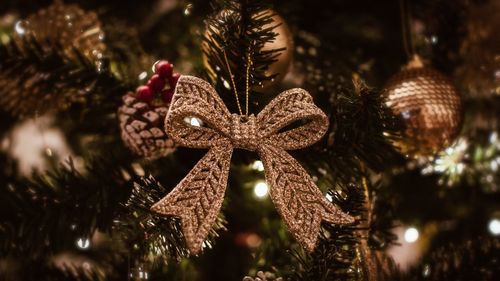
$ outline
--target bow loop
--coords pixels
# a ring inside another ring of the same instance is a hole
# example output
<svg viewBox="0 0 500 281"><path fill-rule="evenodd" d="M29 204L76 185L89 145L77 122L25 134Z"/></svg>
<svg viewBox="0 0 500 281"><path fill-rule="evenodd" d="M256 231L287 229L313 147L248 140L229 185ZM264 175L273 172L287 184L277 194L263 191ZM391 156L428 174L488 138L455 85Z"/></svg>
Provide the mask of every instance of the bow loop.
<svg viewBox="0 0 500 281"><path fill-rule="evenodd" d="M344 213L337 207L327 200L309 175L292 156L282 149L275 146L264 144L258 151L263 163L267 182L271 187L270 191L271 199L293 235L307 250L312 251L316 243L320 229L321 221L344 224L351 223L355 220L350 216Z"/></svg>
<svg viewBox="0 0 500 281"><path fill-rule="evenodd" d="M268 143L278 146L285 150L290 150L304 148L318 141L324 135L328 128L328 118L313 102L312 98L305 90L298 88L285 91L267 105L257 116L257 120L262 138L266 139ZM291 128L287 127L294 126Z"/></svg>
<svg viewBox="0 0 500 281"><path fill-rule="evenodd" d="M231 115L221 99L211 85L207 82L199 78L191 76L181 76L176 87L169 111L165 120L165 129L168 135L179 145L194 148L209 148L225 140L230 133L230 126ZM190 125L184 120L188 117L196 117L202 120L207 126L203 127Z"/></svg>
<svg viewBox="0 0 500 281"><path fill-rule="evenodd" d="M223 202L225 190L227 183L230 161L232 153L232 146L227 142L223 142L211 148L207 154L198 162L184 179L176 186L172 192L158 202L153 205L151 209L156 212L165 215L173 215L182 218L182 226L187 245L192 254L196 254L201 250L203 242L208 235L212 226L216 219Z"/></svg>

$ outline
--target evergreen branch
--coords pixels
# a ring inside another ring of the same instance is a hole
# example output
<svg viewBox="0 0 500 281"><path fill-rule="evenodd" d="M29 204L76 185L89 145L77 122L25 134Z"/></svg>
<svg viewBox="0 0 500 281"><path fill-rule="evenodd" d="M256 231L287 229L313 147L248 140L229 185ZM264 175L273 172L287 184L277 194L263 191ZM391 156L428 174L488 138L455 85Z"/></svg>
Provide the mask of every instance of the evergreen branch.
<svg viewBox="0 0 500 281"><path fill-rule="evenodd" d="M395 165L404 163L403 157L395 151L391 143L397 140L403 127L401 122L385 105L384 99L379 93L365 85L358 75L351 71L358 66L349 61L359 61L359 58L347 58L343 60L323 60L332 52L336 52L332 45L320 46L315 36L308 33L300 33L296 39L297 45L307 50L314 50L317 54L313 56L303 52L295 54L296 68L307 69L302 87L306 89L314 96L316 104L329 115L330 127L322 141L307 149L297 152L305 163L316 163L309 170L316 174L319 168L330 170L336 180L348 184L354 179L358 179L364 165L369 169L379 172Z"/></svg>
<svg viewBox="0 0 500 281"><path fill-rule="evenodd" d="M86 166L86 176L82 175L75 168L70 160L59 169L43 174L35 174L31 180L23 179L16 180L11 178L2 179L2 195L1 202L3 219L0 226L3 244L0 244L2 256L18 257L27 255L34 260L66 249L73 249L78 238L90 238L96 230L109 231L119 202L125 199L129 190L123 187L126 181L123 176L123 169L119 167L110 170L111 163L100 160L95 160ZM130 174L133 174L132 170L128 169Z"/></svg>
<svg viewBox="0 0 500 281"><path fill-rule="evenodd" d="M140 178L134 183L130 198L123 205L124 212L120 216L115 227L124 232L128 242L135 249L139 257L148 257L151 252L156 262L163 256L167 258L162 261L166 263L168 259L178 260L183 257L187 256L188 252L182 239L182 233L179 221L172 218L165 218L155 214L149 208L166 194L166 190L151 175L147 178Z"/></svg>
<svg viewBox="0 0 500 281"><path fill-rule="evenodd" d="M392 222L391 208L376 199L376 190L371 187L364 191L361 178L366 177L365 166L379 172L393 164L402 161L399 155L388 141L397 138L401 125L385 105L382 97L364 84L353 74L353 83L343 76L353 68L344 62L317 61L324 56L310 57L299 54L297 64L309 70L304 87L310 90L316 101L330 116L330 131L324 141L298 153L308 167L311 174L317 174L318 186L333 189L328 193L334 204L339 205L342 209L359 218L355 224L348 226L338 226L324 225L327 235L322 239L313 253L308 258L298 258L304 270L293 276L297 280L374 280L376 274L380 273L380 278L390 278L397 273L391 259L379 252L393 242L395 238L391 232ZM308 42L301 42L297 45L304 45L308 49ZM388 272L381 273L380 269L388 269ZM317 51L326 52L326 48ZM377 269L369 268L375 265Z"/></svg>
<svg viewBox="0 0 500 281"><path fill-rule="evenodd" d="M332 113L329 118L333 128L327 141L327 146L331 157L329 157L336 166L342 166L342 162L346 161L350 168L357 167L356 163L359 159L366 164L368 168L378 171L382 171L394 164L402 163L401 158L390 143L391 139L396 139L402 127L396 118L384 104L383 98L379 94L368 88L361 82L354 81L354 88L347 88L346 91L337 91L331 93L331 99Z"/></svg>
<svg viewBox="0 0 500 281"><path fill-rule="evenodd" d="M76 280L89 281L94 281L111 280L106 276L110 275L102 268L90 261L74 255L66 255L64 256L53 258L58 260L45 263L35 262L30 260L21 262L18 260L8 259L0 260L0 266L2 273L3 280L11 281L32 280L70 281ZM25 269L29 267L29 271ZM66 260L61 260L62 257Z"/></svg>
<svg viewBox="0 0 500 281"><path fill-rule="evenodd" d="M207 59L208 68L207 72L224 100L231 110L236 109L233 94L233 90L223 86L231 81L231 76L225 61L225 55L227 55L228 63L231 68L238 92L246 92L246 79L247 55L252 61L249 78L249 85L260 85L264 82L273 79L278 73L267 75L266 72L271 64L276 61L277 57L284 49L275 49L267 51L262 51L264 44L274 41L277 35L273 30L278 26L272 24L274 15L262 1L252 1L220 0L214 7L215 14L206 20L206 31L203 37L203 51Z"/></svg>
<svg viewBox="0 0 500 281"><path fill-rule="evenodd" d="M353 225L341 226L325 224L323 235L314 252L306 257L297 257L304 269L295 273L292 280L395 280L399 273L392 259L387 256L381 251L394 242L396 237L390 232L392 226L392 216L378 213L378 202L372 202L375 191L368 182L351 183L345 186L335 181L331 174L326 173L317 184L331 186L333 188L327 193L333 204L340 206L344 210L349 210L350 214L358 218ZM373 194L368 198L366 197L369 193Z"/></svg>
<svg viewBox="0 0 500 281"><path fill-rule="evenodd" d="M356 248L359 242L358 234L360 221L358 219L357 222L351 225L343 226L325 224L323 233L314 252L306 257L298 257L303 270L296 271L293 280L356 280L358 272L355 270L356 254ZM349 210L349 214L358 217L365 213L364 204L365 200L361 186L352 184L348 186L342 186L337 184L334 191L329 192L333 203L339 206L344 210Z"/></svg>
<svg viewBox="0 0 500 281"><path fill-rule="evenodd" d="M189 253L185 244L179 219L172 217L165 217L155 213L150 210L151 206L165 196L169 192L162 185L151 176L135 181L131 196L127 202L123 205L124 211L117 222L116 226L120 231L124 232L129 246L135 248L139 257L143 257L159 265L165 265L170 261L179 261L183 258L188 256ZM215 239L214 238L218 236L217 231L225 229L224 225L225 221L223 217L219 216L204 245L213 245Z"/></svg>
<svg viewBox="0 0 500 281"><path fill-rule="evenodd" d="M0 46L0 89L0 105L5 111L20 117L27 117L45 113L49 111L58 111L67 109L74 103L84 104L88 107L116 107L127 86L116 79L107 68L105 59L94 64L87 59L74 48L70 57L61 46L54 45L50 48L43 47L33 36L25 36L18 44L13 40L9 44Z"/></svg>
<svg viewBox="0 0 500 281"><path fill-rule="evenodd" d="M107 23L103 27L104 32L106 35L105 42L109 55L110 63L110 67L114 74L122 81L126 81L131 84L137 86L141 83L139 76L141 73L149 70L155 61L153 57L146 53L142 47L139 38L138 30L122 21L114 19Z"/></svg>
<svg viewBox="0 0 500 281"><path fill-rule="evenodd" d="M446 280L463 281L467 280L484 281L496 280L500 279L500 262L498 258L498 254L500 250L500 241L498 238L486 237L479 237L472 240L447 245L434 250L424 257L417 267L412 268L404 280L420 280L439 281Z"/></svg>
<svg viewBox="0 0 500 281"><path fill-rule="evenodd" d="M369 229L368 244L371 249L381 251L385 250L390 246L396 244L397 236L392 231L396 225L394 222L395 218L393 200L394 194L384 189L380 181L370 185L370 191L372 200L370 221Z"/></svg>
<svg viewBox="0 0 500 281"><path fill-rule="evenodd" d="M317 93L319 104L327 104L330 121L330 129L323 141L302 152L301 155L310 163L322 163L318 159L318 155L332 167L332 172L338 179L346 183L359 176L362 170L362 165L366 165L369 169L380 172L392 166L404 163L404 159L394 148L390 142L399 139L399 133L403 127L399 121L384 104L381 96L361 83L355 81L354 86L348 86L340 80L329 87L325 84L321 84L329 95L329 101L325 97L326 93ZM318 84L309 88L318 89Z"/></svg>

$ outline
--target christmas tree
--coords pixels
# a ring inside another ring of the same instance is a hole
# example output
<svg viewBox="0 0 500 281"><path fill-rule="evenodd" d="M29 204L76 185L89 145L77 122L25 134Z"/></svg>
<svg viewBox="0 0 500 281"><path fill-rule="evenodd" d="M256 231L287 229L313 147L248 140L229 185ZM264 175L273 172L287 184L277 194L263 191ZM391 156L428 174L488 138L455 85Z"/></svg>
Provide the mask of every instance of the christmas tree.
<svg viewBox="0 0 500 281"><path fill-rule="evenodd" d="M500 178L497 170L500 163L500 80L499 2L493 0L371 1L155 0L149 1L3 0L0 9L0 280L246 280L500 280Z"/></svg>

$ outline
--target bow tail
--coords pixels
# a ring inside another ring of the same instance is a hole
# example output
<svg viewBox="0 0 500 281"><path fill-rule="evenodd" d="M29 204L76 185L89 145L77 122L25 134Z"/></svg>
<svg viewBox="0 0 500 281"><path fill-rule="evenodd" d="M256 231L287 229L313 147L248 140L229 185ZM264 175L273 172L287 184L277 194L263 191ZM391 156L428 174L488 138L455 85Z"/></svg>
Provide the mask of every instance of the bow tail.
<svg viewBox="0 0 500 281"><path fill-rule="evenodd" d="M294 237L301 245L309 251L314 249L320 230L321 221L324 220L331 223L340 224L352 223L354 219L327 200L308 174L298 162L283 149L270 145L262 145L258 152L263 162L265 170L266 180L270 188L271 199Z"/></svg>
<svg viewBox="0 0 500 281"><path fill-rule="evenodd" d="M230 162L233 149L231 145L227 143L222 143L211 148L207 153L194 167L189 173L169 194L152 206L151 210L164 215L170 215L180 217L182 222L182 228L186 241L187 246L191 253L196 254L201 250L203 241L205 240L213 225L221 208L227 183Z"/></svg>

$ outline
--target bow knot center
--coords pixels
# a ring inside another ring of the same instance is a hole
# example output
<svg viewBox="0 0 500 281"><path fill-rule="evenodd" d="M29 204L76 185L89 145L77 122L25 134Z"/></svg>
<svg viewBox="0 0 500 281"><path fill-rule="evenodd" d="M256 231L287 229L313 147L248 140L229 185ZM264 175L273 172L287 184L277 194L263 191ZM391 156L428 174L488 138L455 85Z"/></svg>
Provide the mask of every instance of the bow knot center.
<svg viewBox="0 0 500 281"><path fill-rule="evenodd" d="M256 122L256 118L253 114L249 116L243 116L235 114L231 114L231 140L234 147L237 148L249 150L254 151L257 149L257 140L258 138L257 133Z"/></svg>

